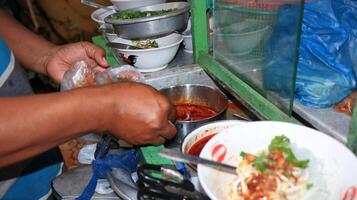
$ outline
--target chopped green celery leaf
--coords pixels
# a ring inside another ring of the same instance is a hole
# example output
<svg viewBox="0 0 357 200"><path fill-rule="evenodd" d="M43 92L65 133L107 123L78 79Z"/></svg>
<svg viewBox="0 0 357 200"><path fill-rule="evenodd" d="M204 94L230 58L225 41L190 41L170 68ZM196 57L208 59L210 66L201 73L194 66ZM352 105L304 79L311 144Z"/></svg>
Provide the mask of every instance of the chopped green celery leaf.
<svg viewBox="0 0 357 200"><path fill-rule="evenodd" d="M310 160L297 160L291 164L293 164L293 165L299 168L306 169L308 167L309 161Z"/></svg>
<svg viewBox="0 0 357 200"><path fill-rule="evenodd" d="M164 14L178 10L177 8L173 8L165 10L149 11L123 11L115 14L110 17L110 18L115 19L133 19L147 17L151 16L155 16L164 15Z"/></svg>
<svg viewBox="0 0 357 200"><path fill-rule="evenodd" d="M310 160L298 160L292 151L292 149L290 148L281 148L283 149L279 149L284 152L286 156L286 160L292 164L293 164L293 166L304 169L307 168L309 161Z"/></svg>
<svg viewBox="0 0 357 200"><path fill-rule="evenodd" d="M287 177L291 176L290 175L289 172L285 171L284 173L283 171L283 175Z"/></svg>
<svg viewBox="0 0 357 200"><path fill-rule="evenodd" d="M267 166L268 160L267 155L266 155L263 153L260 154L260 155L256 157L256 158L252 163L255 168L260 171L263 172L267 170Z"/></svg>
<svg viewBox="0 0 357 200"><path fill-rule="evenodd" d="M271 143L268 148L270 149L268 150L272 152L278 149L285 148L289 148L290 144L290 140L284 135L280 135L282 136L275 136L271 142Z"/></svg>
<svg viewBox="0 0 357 200"><path fill-rule="evenodd" d="M308 166L309 160L298 160L290 147L290 139L283 135L279 136L275 136L268 148L270 152L274 152L276 150L281 150L286 156L286 160L291 163L296 167L305 169Z"/></svg>
<svg viewBox="0 0 357 200"><path fill-rule="evenodd" d="M312 183L308 183L306 186L306 190L307 188L308 190L312 188L313 186L313 184Z"/></svg>

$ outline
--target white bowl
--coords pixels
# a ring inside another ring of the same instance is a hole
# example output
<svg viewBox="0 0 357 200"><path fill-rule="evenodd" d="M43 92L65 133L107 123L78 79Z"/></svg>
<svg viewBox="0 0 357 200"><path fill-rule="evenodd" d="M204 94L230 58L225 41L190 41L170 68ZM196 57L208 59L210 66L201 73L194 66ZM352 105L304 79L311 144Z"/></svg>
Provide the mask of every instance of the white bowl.
<svg viewBox="0 0 357 200"><path fill-rule="evenodd" d="M96 22L97 22L99 27L104 28L113 29L112 25L111 24L107 24L104 22L104 18L112 14L117 12L114 8L114 6L108 6L109 9L103 9L105 8L98 9L91 13L91 19Z"/></svg>
<svg viewBox="0 0 357 200"><path fill-rule="evenodd" d="M188 153L189 149L199 140L207 136L211 135L215 135L225 129L245 123L244 121L236 120L220 120L222 121L218 121L206 124L200 127L199 127L193 131L191 133L187 134L182 143L181 147L181 151L185 153Z"/></svg>
<svg viewBox="0 0 357 200"><path fill-rule="evenodd" d="M193 49L192 36L191 32L186 32L182 33L183 38L184 50L185 52L189 53L193 53ZM211 33L209 38L208 38L210 41L210 46L212 46L212 41L211 36L212 38L212 33Z"/></svg>
<svg viewBox="0 0 357 200"><path fill-rule="evenodd" d="M122 60L135 67L141 72L152 72L161 70L167 67L168 64L172 61L176 54L178 50L183 39L181 35L176 33L174 33L167 36L155 39L159 46L159 48L143 49L124 49L112 48L115 57ZM121 38L117 38L112 41L114 43L122 43L126 44L133 45L132 41Z"/></svg>
<svg viewBox="0 0 357 200"><path fill-rule="evenodd" d="M308 182L313 184L312 188L306 191L303 200L311 199L318 200L332 200L341 199L352 190L357 190L357 157L345 146L329 136L316 130L300 125L282 122L260 121L262 122L251 122L223 130L206 144L201 152L200 157L206 158L235 166L237 166L238 158L241 151L256 154L267 149L271 141L275 136L284 135L290 139L292 149L298 159L303 160L308 159L309 163L307 169L309 175ZM236 176L219 171L202 165L198 165L198 175L201 185L205 191L212 200L216 200L227 199L227 191L229 184L233 181Z"/></svg>
<svg viewBox="0 0 357 200"><path fill-rule="evenodd" d="M182 33L183 38L184 42L183 40L184 47L184 51L188 53L193 53L192 33L191 25L191 16L188 22L186 30ZM213 28L213 19L211 18L209 18L209 25L211 31ZM210 36L209 38L210 42L210 46L212 46L212 32L210 32Z"/></svg>
<svg viewBox="0 0 357 200"><path fill-rule="evenodd" d="M104 36L106 41L107 41L111 42L117 38L118 38L117 34L113 33L103 33Z"/></svg>
<svg viewBox="0 0 357 200"><path fill-rule="evenodd" d="M227 26L220 29L218 31L215 35L216 39L216 45L224 44L216 47L225 49L228 53L236 53L240 55L244 55L250 53L256 48L263 48L266 46L262 42L269 38L271 33L273 29L270 25L263 22L256 22L252 20L244 20L244 21Z"/></svg>
<svg viewBox="0 0 357 200"><path fill-rule="evenodd" d="M245 123L244 121L234 120L220 120L222 121L218 121L206 124L202 126L201 126L185 136L181 145L181 152L185 153L189 153L190 149L196 144L201 141L201 142L204 140L208 142L210 138L225 129ZM192 165L190 165L191 167L195 169L196 167Z"/></svg>
<svg viewBox="0 0 357 200"><path fill-rule="evenodd" d="M192 37L191 33L187 34L182 34L183 38L184 47L184 51L188 53L193 53L193 50Z"/></svg>
<svg viewBox="0 0 357 200"><path fill-rule="evenodd" d="M165 0L111 0L111 2L119 11L126 10L130 9L144 6L148 6L156 4L164 3L167 1Z"/></svg>

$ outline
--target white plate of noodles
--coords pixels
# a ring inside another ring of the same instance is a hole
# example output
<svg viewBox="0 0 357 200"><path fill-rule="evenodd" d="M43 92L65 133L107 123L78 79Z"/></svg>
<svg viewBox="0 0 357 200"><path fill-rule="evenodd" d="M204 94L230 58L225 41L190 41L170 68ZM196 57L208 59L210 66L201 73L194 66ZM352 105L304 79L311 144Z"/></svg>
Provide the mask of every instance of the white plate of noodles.
<svg viewBox="0 0 357 200"><path fill-rule="evenodd" d="M325 200L357 200L357 157L345 146L329 136L316 130L304 126L282 122L261 121L248 123L223 130L209 141L202 150L200 156L209 159L229 164L237 167L237 175L229 174L198 164L198 177L203 188L209 197L214 200L249 200L262 199L273 200L277 199L294 200L300 199Z"/></svg>

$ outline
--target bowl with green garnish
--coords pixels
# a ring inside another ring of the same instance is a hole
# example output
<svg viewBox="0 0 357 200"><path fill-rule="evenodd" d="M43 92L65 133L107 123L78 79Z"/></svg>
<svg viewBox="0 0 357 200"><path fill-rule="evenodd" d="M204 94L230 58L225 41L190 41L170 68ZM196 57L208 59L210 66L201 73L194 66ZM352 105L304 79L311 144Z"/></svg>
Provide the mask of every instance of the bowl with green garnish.
<svg viewBox="0 0 357 200"><path fill-rule="evenodd" d="M164 36L176 31L183 31L186 29L189 17L190 5L186 2L173 2L171 3L166 3L147 6L136 8L114 13L110 15L105 18L105 22L109 24L113 25L115 33L119 35L119 37L127 39L144 39L148 38Z"/></svg>
<svg viewBox="0 0 357 200"><path fill-rule="evenodd" d="M164 0L110 0L112 4L116 7L117 10L121 11L130 9L139 7L153 5L163 3L166 1Z"/></svg>
<svg viewBox="0 0 357 200"><path fill-rule="evenodd" d="M183 39L181 35L176 33L171 34L166 36L153 39L133 40L129 40L118 37L111 41L110 45L109 45L116 59L121 62L125 62L135 67L141 72L152 72L161 70L167 67L169 63L173 60L178 50ZM125 47L125 45L130 45L130 47ZM116 43L121 45L112 45Z"/></svg>

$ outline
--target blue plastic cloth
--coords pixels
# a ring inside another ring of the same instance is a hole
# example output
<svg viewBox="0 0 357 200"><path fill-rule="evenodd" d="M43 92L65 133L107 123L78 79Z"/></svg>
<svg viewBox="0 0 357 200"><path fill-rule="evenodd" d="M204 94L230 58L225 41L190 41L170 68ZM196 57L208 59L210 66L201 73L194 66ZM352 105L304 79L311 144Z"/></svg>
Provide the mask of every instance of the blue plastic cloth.
<svg viewBox="0 0 357 200"><path fill-rule="evenodd" d="M175 161L175 166L178 171L187 179L190 180L191 176L189 171L187 169L185 164L181 162Z"/></svg>
<svg viewBox="0 0 357 200"><path fill-rule="evenodd" d="M299 56L295 89L295 99L308 106L318 108L322 108L329 107L339 102L349 95L356 87L356 76L354 68L357 64L357 0L319 0L305 3L304 16L303 18ZM299 10L296 6L290 5L285 5L279 9L276 26L268 45L266 53L267 61L263 73L263 84L266 89L275 91L283 96L290 94L294 86L291 82L289 75L293 74L293 66L296 41L296 33L297 29L296 18L298 20Z"/></svg>
<svg viewBox="0 0 357 200"><path fill-rule="evenodd" d="M10 50L2 38L0 36L0 78L1 76L8 66L9 62L10 62L11 52Z"/></svg>
<svg viewBox="0 0 357 200"><path fill-rule="evenodd" d="M139 157L136 152L135 150L129 150L119 154L112 154L104 155L104 156L97 159L92 162L93 173L91 178L85 189L82 193L76 200L90 200L94 193L97 185L97 180L101 178L107 178L107 174L113 169L111 168L118 168L122 169L130 174L137 171L137 167L139 163Z"/></svg>

